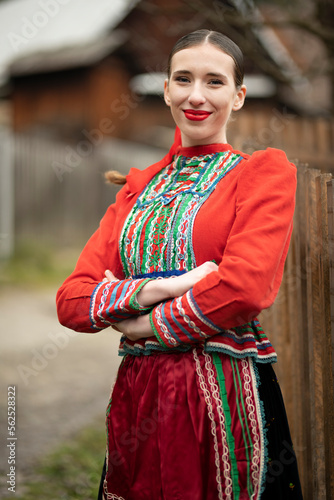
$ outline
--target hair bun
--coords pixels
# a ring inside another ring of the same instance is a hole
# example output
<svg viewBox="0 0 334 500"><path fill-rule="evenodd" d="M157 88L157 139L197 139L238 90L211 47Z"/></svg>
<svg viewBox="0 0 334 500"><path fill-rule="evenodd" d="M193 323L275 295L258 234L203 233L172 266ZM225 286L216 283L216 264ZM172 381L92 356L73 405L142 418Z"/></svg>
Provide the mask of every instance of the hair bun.
<svg viewBox="0 0 334 500"><path fill-rule="evenodd" d="M114 184L119 185L124 185L126 182L126 177L122 174L119 172L115 170L111 170L104 173L104 176L106 180L106 183Z"/></svg>

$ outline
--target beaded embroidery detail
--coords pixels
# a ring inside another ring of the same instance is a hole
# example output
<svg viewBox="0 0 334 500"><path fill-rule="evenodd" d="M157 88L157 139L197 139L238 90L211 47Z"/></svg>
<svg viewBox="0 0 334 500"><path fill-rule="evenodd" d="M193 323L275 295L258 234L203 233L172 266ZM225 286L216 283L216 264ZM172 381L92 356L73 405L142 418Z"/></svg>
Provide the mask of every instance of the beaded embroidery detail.
<svg viewBox="0 0 334 500"><path fill-rule="evenodd" d="M214 416L212 401L211 395L207 385L205 379L199 360L195 347L193 350L193 354L196 366L196 371L199 379L199 383L200 387L203 392L204 397L207 407L208 415L210 419L211 423L211 431L214 443L215 458L216 472L216 480L217 484L218 496L219 500L223 500L222 480L221 473L220 459L219 452L217 431L217 427ZM227 460L224 465L225 469L231 467ZM231 499L230 494L227 498Z"/></svg>
<svg viewBox="0 0 334 500"><path fill-rule="evenodd" d="M223 407L222 392L226 394L225 384L217 376L215 370L214 354L209 354L203 351L205 361L202 369L197 350L193 348L193 353L199 385L207 407L207 412L211 425L211 431L215 456L217 491L219 500L232 500L241 494L238 480L239 466L234 455L234 466L232 465L233 445L227 434L233 430L228 431L227 417L229 412ZM235 377L235 387L236 395L235 399L237 407L242 405L242 411L237 418L242 426L246 421L245 444L248 454L247 477L247 497L251 500L259 499L262 484L265 476L264 457L265 440L263 434L264 425L256 385L256 376L251 358L245 358L238 361L233 361Z"/></svg>
<svg viewBox="0 0 334 500"><path fill-rule="evenodd" d="M213 191L218 182L242 160L241 156L228 151L198 157L188 158L180 156L158 173L148 184L138 198L136 203L126 219L120 239L120 253L124 270L126 277L141 275L148 273L174 270L181 271L188 271L197 266L192 244L192 234L195 217L203 204Z"/></svg>
<svg viewBox="0 0 334 500"><path fill-rule="evenodd" d="M106 486L104 492L104 500L125 500L124 498L115 494L108 493L106 490Z"/></svg>

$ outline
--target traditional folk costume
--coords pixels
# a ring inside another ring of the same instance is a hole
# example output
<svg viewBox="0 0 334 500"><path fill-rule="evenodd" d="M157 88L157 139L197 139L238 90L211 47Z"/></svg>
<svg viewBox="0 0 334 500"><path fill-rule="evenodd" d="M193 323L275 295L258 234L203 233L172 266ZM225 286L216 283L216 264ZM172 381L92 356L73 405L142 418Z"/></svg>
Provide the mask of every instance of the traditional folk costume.
<svg viewBox="0 0 334 500"><path fill-rule="evenodd" d="M119 353L124 356L107 411L107 446L106 469L103 478L103 498L126 500L224 500L301 498L297 468L280 390L271 364L276 361L276 353L256 318L258 313L272 304L279 288L292 229L296 180L296 170L281 150L269 149L249 155L233 150L227 143L187 148L180 147L179 135L165 159L142 171L131 169L126 183L82 252L75 270L59 290L57 298L59 319L63 325L81 332L96 332L122 320L140 314L149 314L154 336L134 342L122 336ZM182 296L148 308L141 307L135 297L148 280L182 274L209 260L215 260L220 270L208 275ZM102 282L105 269L110 269L120 281Z"/></svg>

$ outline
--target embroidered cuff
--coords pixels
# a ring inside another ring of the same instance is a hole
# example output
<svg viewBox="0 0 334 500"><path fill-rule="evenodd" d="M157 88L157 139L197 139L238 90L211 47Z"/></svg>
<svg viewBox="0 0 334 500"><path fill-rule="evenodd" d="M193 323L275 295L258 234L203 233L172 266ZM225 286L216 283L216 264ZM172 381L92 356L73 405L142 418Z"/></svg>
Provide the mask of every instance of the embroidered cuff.
<svg viewBox="0 0 334 500"><path fill-rule="evenodd" d="M142 279L131 279L108 282L102 282L97 285L91 297L90 310L90 318L93 328L99 330L133 316L150 311L151 307L141 307L137 300L136 296L144 285L150 280L150 278Z"/></svg>
<svg viewBox="0 0 334 500"><path fill-rule="evenodd" d="M197 343L223 331L215 325L207 318L202 314L192 295L191 289L185 295L163 303L153 308L150 314L151 325L155 335L161 344L170 348L176 347L183 343Z"/></svg>

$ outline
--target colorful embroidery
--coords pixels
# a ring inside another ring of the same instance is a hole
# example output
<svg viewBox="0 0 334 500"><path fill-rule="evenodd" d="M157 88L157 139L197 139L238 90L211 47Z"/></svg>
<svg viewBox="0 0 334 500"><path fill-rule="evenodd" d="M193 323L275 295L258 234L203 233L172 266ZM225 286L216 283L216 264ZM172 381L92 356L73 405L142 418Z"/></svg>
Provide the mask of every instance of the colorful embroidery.
<svg viewBox="0 0 334 500"><path fill-rule="evenodd" d="M277 357L276 353L263 331L261 326L256 319L244 325L226 330L217 327L202 313L194 298L191 290L183 296L156 306L150 314L151 324L154 332L161 345L168 348L178 348L183 344L205 342L204 348L206 352L219 352L229 354L237 358L251 356L259 362L275 362Z"/></svg>
<svg viewBox="0 0 334 500"><path fill-rule="evenodd" d="M172 164L166 167L153 178L138 198L124 225L120 240L120 252L125 273L127 277L141 275L148 273L172 270L181 270L188 271L197 266L192 245L192 232L194 220L198 211L212 192L219 181L241 161L242 157L229 151L203 156L199 164L199 159L188 159L184 157L177 157Z"/></svg>
<svg viewBox="0 0 334 500"><path fill-rule="evenodd" d="M193 350L193 354L196 366L196 371L199 378L199 385L203 392L204 397L207 407L208 413L211 423L211 431L213 438L214 442L215 458L216 472L216 476L218 495L219 500L223 500L222 480L221 475L220 459L218 445L217 428L213 411L212 398L207 386L197 353L195 347ZM226 469L229 464L225 464ZM230 494L227 498L231 499Z"/></svg>
<svg viewBox="0 0 334 500"><path fill-rule="evenodd" d="M105 328L105 325L110 325L138 314L138 311L148 312L151 308L141 307L136 300L136 296L141 289L149 280L149 278L132 280L131 279L108 282L102 282L97 285L92 295L90 303L90 314L91 324L93 328L99 330Z"/></svg>
<svg viewBox="0 0 334 500"><path fill-rule="evenodd" d="M107 492L107 484L105 480L104 487L104 500L125 500L124 497L119 496L115 494L111 494Z"/></svg>
<svg viewBox="0 0 334 500"><path fill-rule="evenodd" d="M261 407L258 400L256 374L253 368L253 362L251 358L239 360L215 353L211 355L204 352L204 367L199 358L203 359L196 348L193 348L193 354L200 387L202 391L211 425L215 458L218 498L223 500L246 498L253 500L260 498L261 487L265 477L264 458L266 453L263 427L265 423L262 417ZM244 465L246 461L246 476L244 472ZM232 413L235 417L232 423Z"/></svg>

